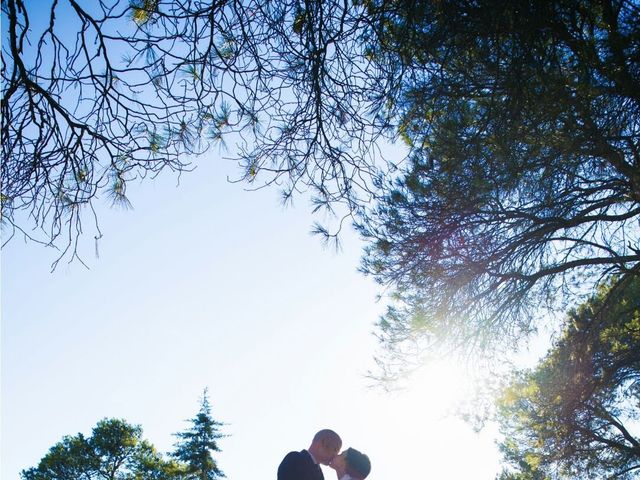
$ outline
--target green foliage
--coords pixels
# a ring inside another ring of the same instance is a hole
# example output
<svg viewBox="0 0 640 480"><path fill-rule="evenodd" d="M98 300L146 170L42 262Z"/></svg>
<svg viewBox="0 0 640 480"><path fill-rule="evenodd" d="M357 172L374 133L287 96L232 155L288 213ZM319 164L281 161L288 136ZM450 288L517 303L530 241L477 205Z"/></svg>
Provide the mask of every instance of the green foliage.
<svg viewBox="0 0 640 480"><path fill-rule="evenodd" d="M67 436L49 450L36 467L30 468L21 472L21 479L26 480L86 480L100 478L142 480L178 480L183 478L184 467L174 461L165 461L150 443L142 439L142 429L119 419L103 419L94 428L90 437L86 438L80 433L74 436Z"/></svg>
<svg viewBox="0 0 640 480"><path fill-rule="evenodd" d="M307 18L307 16L304 10L298 10L294 18L293 23L293 30L296 34L301 35L303 30L304 25Z"/></svg>
<svg viewBox="0 0 640 480"><path fill-rule="evenodd" d="M217 441L225 436L218 431L223 424L214 420L211 416L211 411L206 388L201 401L200 409L196 416L190 420L192 426L188 430L175 434L179 439L175 446L174 457L186 465L187 479L212 480L226 476L218 467L217 462L213 459L212 452L220 452Z"/></svg>
<svg viewBox="0 0 640 480"><path fill-rule="evenodd" d="M174 453L168 459L158 452L151 443L142 438L142 427L131 425L122 419L103 419L93 429L90 437L85 437L81 432L74 436L66 436L49 450L36 467L21 471L21 480L87 480L100 479L143 480L211 480L225 476L211 456L211 452L220 452L216 440L225 436L219 433L218 429L222 424L212 419L206 389L198 413L191 421L193 427L184 432L176 434L179 439Z"/></svg>
<svg viewBox="0 0 640 480"><path fill-rule="evenodd" d="M640 161L638 156L640 133L640 43L640 10L635 2L557 1L523 1L503 2L484 0L478 2L434 1L409 2L391 1L366 2L373 27L369 45L374 61L384 66L399 88L385 102L386 116L398 122L397 135L412 149L408 164L397 179L383 178L380 203L363 217L359 228L368 243L362 269L396 290L398 300L394 313L402 312L406 325L421 324L413 333L428 338L443 337L458 348L482 350L497 345L515 346L534 329L545 308L564 311L569 302L579 303L591 293L599 278L640 269ZM382 328L382 341L397 348L405 338ZM411 321L416 314L427 315L420 323Z"/></svg>
<svg viewBox="0 0 640 480"><path fill-rule="evenodd" d="M640 439L636 424L640 417L640 278L628 276L623 279L602 287L589 301L569 313L564 334L534 370L518 372L503 392L498 403L498 416L505 439L500 445L506 460L526 478L602 478L612 476L622 479L635 479L640 469Z"/></svg>
<svg viewBox="0 0 640 480"><path fill-rule="evenodd" d="M130 3L131 13L131 18L137 25L142 26L151 21L158 12L158 8L159 0L137 0Z"/></svg>

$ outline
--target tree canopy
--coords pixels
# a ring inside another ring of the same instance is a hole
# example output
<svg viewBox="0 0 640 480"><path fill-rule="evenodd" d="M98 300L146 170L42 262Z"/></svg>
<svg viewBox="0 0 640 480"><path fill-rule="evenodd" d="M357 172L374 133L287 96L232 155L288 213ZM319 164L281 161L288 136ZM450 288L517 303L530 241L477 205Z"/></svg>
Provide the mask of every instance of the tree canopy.
<svg viewBox="0 0 640 480"><path fill-rule="evenodd" d="M192 428L176 434L180 441L175 445L175 450L166 456L158 452L150 442L142 438L142 428L121 419L110 418L99 421L88 438L81 433L71 436L66 436L52 447L36 466L21 471L21 480L90 480L99 479L112 480L116 479L149 480L210 480L225 476L211 455L211 451L220 452L216 440L225 436L219 433L219 428L222 424L214 420L211 416L207 393L205 389L199 412L192 421Z"/></svg>
<svg viewBox="0 0 640 480"><path fill-rule="evenodd" d="M478 349L510 341L513 346L536 328L543 307L559 309L586 299L602 279L640 270L640 153L639 148L640 8L635 0L523 1L407 1L397 0L317 1L98 1L86 6L79 0L55 0L38 15L22 0L2 0L7 35L2 50L3 100L2 219L30 236L32 226L43 228L46 243L64 237L72 254L85 216L98 196L108 194L116 204L127 205L126 189L130 181L168 169L189 170L187 154L202 153L234 131L238 136L238 156L244 168L241 178L257 186L279 184L285 199L306 188L312 191L318 209L341 203L358 216L360 232L369 243L362 269L390 288L396 301L380 323L380 336L392 355L401 355L419 339L429 342L446 336L457 348ZM378 169L375 139L385 135L402 140L411 154L398 170Z"/></svg>
<svg viewBox="0 0 640 480"><path fill-rule="evenodd" d="M143 478L147 480L182 480L182 468L177 462L164 459L148 441L142 439L142 429L119 419L105 419L98 422L89 438L80 433L73 436L66 436L52 447L39 463L37 467L32 467L21 472L21 479L26 480L78 480L126 478Z"/></svg>
<svg viewBox="0 0 640 480"><path fill-rule="evenodd" d="M543 479L560 478L636 478L640 467L640 433L637 422L640 418L640 278L627 277L601 289L594 297L568 315L565 332L535 369L516 372L512 381L503 391L498 403L498 418L504 438L501 447L506 461L516 468L516 472L505 472L503 478Z"/></svg>
<svg viewBox="0 0 640 480"><path fill-rule="evenodd" d="M282 187L285 199L304 188L310 190L319 208L343 201L351 212L370 182L372 139L379 133L375 118L362 114L371 103L371 93L378 79L364 55L362 8L346 2L278 1L129 0L86 2L79 0L57 0L37 5L20 0L2 0L2 11L5 30L2 54L2 218L9 226L37 239L31 229L40 228L44 243L66 238L69 251L74 254L84 215L95 216L94 199L107 194L116 205L129 206L126 190L130 182L169 169L180 172L190 170L190 155L201 154L233 132L239 134L236 154L244 169L240 177L256 186L275 183Z"/></svg>
<svg viewBox="0 0 640 480"><path fill-rule="evenodd" d="M640 8L635 1L587 1L366 2L383 41L372 46L374 57L386 58L399 85L397 93L387 99L388 116L398 120L398 133L411 148L410 161L398 179L381 179L382 194L376 206L364 216L359 229L369 241L362 268L392 290L396 301L380 322L382 341L398 353L414 345L416 336L429 343L445 336L456 346L473 351L501 342L513 345L536 328L545 306L557 311L586 299L600 282L614 275L640 272L640 96Z"/></svg>

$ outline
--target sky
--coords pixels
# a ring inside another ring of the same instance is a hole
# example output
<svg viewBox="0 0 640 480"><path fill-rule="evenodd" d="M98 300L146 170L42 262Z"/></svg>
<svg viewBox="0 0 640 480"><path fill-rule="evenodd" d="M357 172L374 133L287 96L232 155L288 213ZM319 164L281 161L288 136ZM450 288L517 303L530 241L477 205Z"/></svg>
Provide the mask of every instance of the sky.
<svg viewBox="0 0 640 480"><path fill-rule="evenodd" d="M224 423L217 462L229 480L275 479L278 465L287 452L307 448L316 430L330 427L342 435L344 447L352 446L368 454L373 465L369 480L397 478L492 480L500 467L494 427L478 432L448 412L469 394L462 368L446 359L415 374L402 392L386 392L367 376L379 351L374 324L386 305L377 298L382 288L357 271L363 245L353 230L342 230L342 249L336 252L309 233L315 219L303 194L290 207L282 208L276 188L248 191L246 185L226 181L240 175L235 163L224 159L226 152L215 149L195 160L196 170L179 177L167 172L152 180L129 183L127 192L134 209L110 208L108 199L97 201L102 235L95 256L94 233L87 222L80 250L85 264L60 262L55 272L50 267L60 253L16 236L1 250L1 337L0 478L18 480L20 471L35 465L63 435L88 434L102 418L122 418L143 428L143 435L162 452L171 452L176 439L172 434L184 430L198 410L203 389L208 388L213 418ZM406 152L390 148L388 157L400 159ZM325 467L325 479L333 480L336 473Z"/></svg>
<svg viewBox="0 0 640 480"><path fill-rule="evenodd" d="M213 418L226 423L216 459L229 480L276 478L277 465L288 451L307 448L315 431L331 427L342 436L344 443L368 454L373 464L370 480L419 476L424 479L493 479L500 467L492 428L479 433L446 411L466 395L464 378L457 366L446 361L417 373L404 391L387 393L365 375L376 367L373 358L379 352L374 325L385 304L377 299L381 287L357 271L363 244L352 230L343 232L341 252L325 247L310 231L314 219L303 196L292 207L282 208L275 188L248 192L245 185L228 183L227 177L237 174L236 166L216 150L197 160L198 169L177 179L172 173L128 187L133 210L111 209L106 201L99 201L102 236L96 258L92 230L88 228L82 247L85 264L61 262L52 274L49 269L58 252L16 237L2 251L2 303L1 334L2 412L1 478L17 479L21 470L35 465L63 435L87 434L101 418L121 418L143 427L143 436L163 452L171 451L176 439L172 434L184 430L198 409L203 389L208 388ZM332 480L335 474L326 467L325 479Z"/></svg>

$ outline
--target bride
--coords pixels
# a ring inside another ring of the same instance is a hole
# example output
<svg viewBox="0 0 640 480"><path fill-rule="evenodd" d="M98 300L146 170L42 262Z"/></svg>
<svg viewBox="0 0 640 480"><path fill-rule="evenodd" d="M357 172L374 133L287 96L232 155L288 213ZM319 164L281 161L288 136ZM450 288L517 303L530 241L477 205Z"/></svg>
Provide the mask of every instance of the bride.
<svg viewBox="0 0 640 480"><path fill-rule="evenodd" d="M368 456L353 448L348 448L338 455L331 461L330 465L336 472L338 480L364 480L370 472L371 466Z"/></svg>

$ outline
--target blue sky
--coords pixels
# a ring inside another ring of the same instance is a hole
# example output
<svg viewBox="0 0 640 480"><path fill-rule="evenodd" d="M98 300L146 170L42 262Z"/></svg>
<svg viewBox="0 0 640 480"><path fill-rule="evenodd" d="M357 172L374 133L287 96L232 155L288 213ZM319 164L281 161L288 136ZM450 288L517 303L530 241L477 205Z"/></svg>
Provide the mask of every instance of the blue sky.
<svg viewBox="0 0 640 480"><path fill-rule="evenodd" d="M499 464L491 429L476 435L463 421L443 415L464 392L458 372L446 363L417 374L406 391L390 394L374 388L364 374L373 367L378 344L371 332L384 304L375 300L381 288L357 272L362 244L353 232L345 231L341 253L323 247L319 239L309 234L313 219L302 196L292 208L281 208L276 189L248 192L243 185L225 181L236 173L234 164L214 150L197 161L198 168L179 180L170 173L128 188L134 210L109 209L106 201L99 201L103 237L99 244L100 258L94 257L93 233L88 225L82 248L88 270L79 263L61 263L53 274L48 270L57 252L15 237L2 252L2 479L16 479L20 470L34 465L63 434L87 433L103 417L118 417L143 426L145 437L166 453L176 441L172 434L187 427L186 420L195 414L203 388L209 388L213 417L228 424L217 460L229 479L274 478L279 461L288 451L306 448L315 430L332 427L342 435L345 446L354 446L369 454L373 464L371 480L396 477L493 479ZM327 469L324 477L333 480L333 472Z"/></svg>
<svg viewBox="0 0 640 480"><path fill-rule="evenodd" d="M303 194L288 209L281 206L276 188L248 191L246 185L227 182L240 174L235 163L223 159L226 153L215 149L194 162L198 169L179 178L167 172L156 179L130 183L127 191L134 210L110 209L106 198L97 202L103 236L98 245L99 259L94 254L94 231L87 220L80 250L86 264L61 262L52 274L49 267L59 254L55 250L24 241L17 235L1 252L1 478L17 480L20 470L36 465L49 448L66 434L89 433L96 422L105 417L118 417L143 427L144 435L162 452L170 451L176 439L171 434L183 430L196 411L203 389L208 386L213 417L227 423L217 461L230 480L275 479L278 463L288 451L306 448L317 429L332 428L342 435L345 447L354 446L372 457L371 480L408 477L491 480L499 468L493 429L476 434L458 418L444 416L466 393L463 375L450 361L435 365L414 376L405 392L389 393L372 387L366 371L376 368L373 359L378 350L373 327L385 304L375 300L382 289L357 271L362 244L352 230L344 229L340 253L323 247L320 239L309 234L314 218ZM389 157L401 159L405 152L390 150ZM325 479L334 480L334 473L326 468Z"/></svg>

